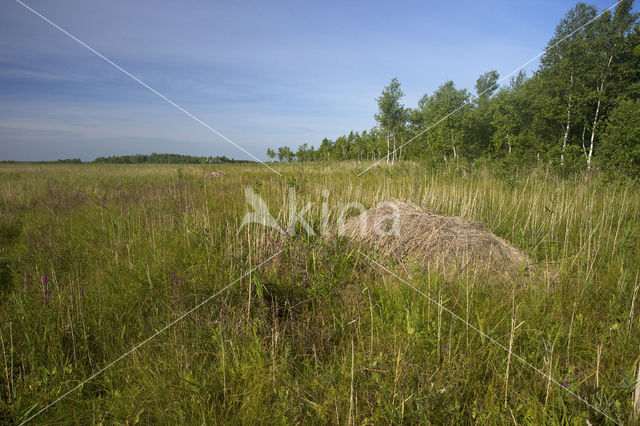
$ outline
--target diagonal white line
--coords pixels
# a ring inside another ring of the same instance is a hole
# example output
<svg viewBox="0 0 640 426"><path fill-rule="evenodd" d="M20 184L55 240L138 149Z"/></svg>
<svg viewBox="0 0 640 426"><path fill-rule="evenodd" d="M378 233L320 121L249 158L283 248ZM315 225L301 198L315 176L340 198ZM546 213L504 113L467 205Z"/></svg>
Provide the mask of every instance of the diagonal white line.
<svg viewBox="0 0 640 426"><path fill-rule="evenodd" d="M177 323L216 297L227 290L247 276L282 253L282 249L242 275L241 276L206 299L169 323L161 329L138 344L84 380L80 383L34 414L18 424L23 425L50 408L52 406L72 393L76 390L102 373L132 353L136 351L142 346Z"/></svg>
<svg viewBox="0 0 640 426"><path fill-rule="evenodd" d="M227 137L167 97L111 60L90 46L59 26L20 0L15 1L24 7L84 47L120 71L124 74L150 91L188 116L212 132L242 151L281 177L283 175L270 166L259 159L241 146L237 144Z"/></svg>
<svg viewBox="0 0 640 426"><path fill-rule="evenodd" d="M493 344L503 350L509 352L508 348L451 310L411 284L384 265L378 262L358 249L359 253L371 262L375 264L418 293L426 298L430 302L436 305L448 313L454 318L460 321L481 335ZM599 408L590 403L582 397L562 384L547 373L530 363L518 354L511 352L512 357L516 359L533 370L549 380L559 387L573 396L614 423L619 425L621 424Z"/></svg>
<svg viewBox="0 0 640 426"><path fill-rule="evenodd" d="M512 71L501 79L494 85L488 88L450 112L434 123L429 126L401 145L389 153L390 156L402 148L416 139L454 114L467 105L487 92L498 87L509 77L521 70L534 61L542 56L546 52L580 31L593 22L598 19L605 13L611 10L619 4L623 0L620 0L611 6L574 31L539 53ZM384 160L384 157L373 163L368 167L356 176L360 176L370 169Z"/></svg>

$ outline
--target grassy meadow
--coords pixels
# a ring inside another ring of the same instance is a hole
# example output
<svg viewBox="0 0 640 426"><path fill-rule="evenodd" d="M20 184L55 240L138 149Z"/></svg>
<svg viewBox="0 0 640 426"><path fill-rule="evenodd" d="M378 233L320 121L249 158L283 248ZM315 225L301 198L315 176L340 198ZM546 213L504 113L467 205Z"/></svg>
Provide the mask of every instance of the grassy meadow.
<svg viewBox="0 0 640 426"><path fill-rule="evenodd" d="M211 165L178 165L17 164L0 166L0 361L0 423L145 424L297 424L433 423L438 424L591 424L630 423L640 350L640 243L640 190L635 183L610 182L596 173L564 178L541 169L521 174L488 168L431 170L414 162L375 168L358 177L365 164L349 163L273 164L284 178L257 164L220 165L223 178L204 178ZM368 208L389 200L409 201L433 211L480 222L556 274L556 280L531 278L519 284L468 275L453 278L367 253L393 271L392 275L360 253L356 244L343 238L294 232L284 234L260 225L239 226L250 207L245 198L246 187L260 195L279 224L286 225L289 217L288 188L296 189L298 211L312 201L306 216L316 231L323 227L323 208L330 213L329 228L336 221L340 203L359 202ZM35 414L96 373L100 373L32 419ZM432 300L411 289L403 280L419 289Z"/></svg>

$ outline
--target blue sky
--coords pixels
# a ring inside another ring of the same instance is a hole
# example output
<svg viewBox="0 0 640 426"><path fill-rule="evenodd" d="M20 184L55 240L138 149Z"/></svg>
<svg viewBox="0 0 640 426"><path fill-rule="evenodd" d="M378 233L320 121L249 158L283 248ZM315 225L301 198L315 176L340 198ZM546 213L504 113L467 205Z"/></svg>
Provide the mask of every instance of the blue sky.
<svg viewBox="0 0 640 426"><path fill-rule="evenodd" d="M265 159L266 148L307 143L318 146L323 137L335 138L352 130L368 129L375 125L376 98L393 77L398 77L406 94L404 105L414 107L418 99L449 79L471 91L479 74L495 68L504 76L543 50L563 14L576 4L572 1L396 1L253 2L155 1L65 1L23 0L24 2L261 159ZM0 160L51 160L76 157L91 161L95 156L161 152L226 156L246 159L250 157L115 69L15 1L3 0L0 15ZM589 2L600 10L611 6L615 0ZM530 72L537 67L537 61L526 69Z"/></svg>

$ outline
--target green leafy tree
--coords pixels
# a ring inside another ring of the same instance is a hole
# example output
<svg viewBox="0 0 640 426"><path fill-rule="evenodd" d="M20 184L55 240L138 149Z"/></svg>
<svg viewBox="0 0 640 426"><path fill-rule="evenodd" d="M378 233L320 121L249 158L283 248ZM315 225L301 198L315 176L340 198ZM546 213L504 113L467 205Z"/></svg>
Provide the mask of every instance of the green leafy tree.
<svg viewBox="0 0 640 426"><path fill-rule="evenodd" d="M469 100L469 95L466 89L456 89L454 82L450 81L440 86L432 96L425 95L420 101L418 111L414 113L413 122L417 124L417 128L423 128L426 145L431 154L442 157L446 163L448 154L457 158L459 148L465 132L466 116L470 109Z"/></svg>
<svg viewBox="0 0 640 426"><path fill-rule="evenodd" d="M381 95L377 98L378 110L374 117L378 122L382 130L386 133L387 147L387 164L390 160L390 154L393 154L391 159L392 163L396 160L396 137L406 125L406 111L404 107L400 102L404 94L400 87L400 83L397 78L393 78L388 86L384 88ZM393 139L393 151L390 151L390 139Z"/></svg>
<svg viewBox="0 0 640 426"><path fill-rule="evenodd" d="M527 76L522 70L517 76L512 78L510 84L499 91L493 98L490 107L491 111L490 116L492 121L493 131L490 137L490 153L496 157L501 157L505 155L511 156L513 151L515 142L522 131L524 126L525 114L527 109L526 100L522 89Z"/></svg>
<svg viewBox="0 0 640 426"><path fill-rule="evenodd" d="M476 95L478 102L487 102L490 97L494 94L498 87L499 74L497 70L492 70L482 74L476 81L475 87L476 91Z"/></svg>
<svg viewBox="0 0 640 426"><path fill-rule="evenodd" d="M288 146L278 147L278 158L280 162L286 161L289 162L293 162L295 157L295 155L292 151Z"/></svg>
<svg viewBox="0 0 640 426"><path fill-rule="evenodd" d="M494 70L484 73L478 78L475 85L476 93L475 104L473 109L468 116L468 125L467 140L465 144L465 154L470 157L478 157L487 153L491 137L494 131L492 115L494 111L490 106L490 99L498 87L499 73Z"/></svg>
<svg viewBox="0 0 640 426"><path fill-rule="evenodd" d="M309 147L307 143L302 143L298 148L295 155L297 160L298 161L302 162L313 161L314 153L314 148L313 146Z"/></svg>
<svg viewBox="0 0 640 426"><path fill-rule="evenodd" d="M621 99L615 107L611 111L603 132L601 154L601 162L604 168L610 172L617 172L621 171L634 176L640 175L640 100Z"/></svg>
<svg viewBox="0 0 640 426"><path fill-rule="evenodd" d="M273 149L269 148L268 148L266 152L267 156L269 157L272 162L275 157L276 157L276 153Z"/></svg>
<svg viewBox="0 0 640 426"><path fill-rule="evenodd" d="M611 83L612 78L621 67L621 63L624 59L625 53L625 44L635 22L638 18L638 14L631 14L633 0L622 0L617 4L614 17L607 11L601 18L587 28L587 32L591 34L593 53L592 72L595 77L595 100L595 107L587 156L587 166L590 167L593 154L597 128L605 113L608 105L618 94L613 91L614 87Z"/></svg>
<svg viewBox="0 0 640 426"><path fill-rule="evenodd" d="M317 156L319 160L324 161L329 161L332 157L333 152L334 148L334 143L329 139L325 137L322 141L320 146L317 151Z"/></svg>
<svg viewBox="0 0 640 426"><path fill-rule="evenodd" d="M550 152L556 152L560 145L560 163L564 165L564 157L567 147L572 141L577 140L576 133L580 129L574 124L578 121L583 122L586 118L585 106L587 102L590 68L589 48L591 36L585 31L581 29L590 23L598 14L596 9L583 3L579 3L568 12L561 20L548 44L548 48L541 59L541 65L537 74L540 81L540 96L536 96L538 116L537 124L549 135L549 146L541 149Z"/></svg>

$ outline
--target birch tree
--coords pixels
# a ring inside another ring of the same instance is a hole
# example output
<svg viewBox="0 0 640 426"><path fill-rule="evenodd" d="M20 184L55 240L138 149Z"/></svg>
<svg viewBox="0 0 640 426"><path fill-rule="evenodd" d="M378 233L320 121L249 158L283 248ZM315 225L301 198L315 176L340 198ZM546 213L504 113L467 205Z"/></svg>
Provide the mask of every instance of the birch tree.
<svg viewBox="0 0 640 426"><path fill-rule="evenodd" d="M587 167L590 168L593 155L597 128L601 118L603 103L607 101L606 85L611 78L613 69L619 65L616 61L624 50L623 46L633 24L637 18L637 14L631 14L633 0L623 0L616 6L615 15L612 19L610 12L602 15L599 20L589 27L588 32L591 36L592 55L595 59L593 65L595 81L595 110L591 127L591 134L587 158Z"/></svg>
<svg viewBox="0 0 640 426"><path fill-rule="evenodd" d="M522 131L524 116L526 108L526 100L523 95L522 88L527 76L523 70L518 75L512 78L510 84L506 87L500 90L494 97L491 104L491 115L495 131L492 133L491 140L492 151L499 157L503 156L505 149L508 156L511 156L516 136Z"/></svg>
<svg viewBox="0 0 640 426"><path fill-rule="evenodd" d="M575 120L576 99L585 97L586 81L590 72L586 53L588 49L588 34L582 29L599 14L596 9L583 3L579 3L568 12L557 27L541 60L540 68L537 74L545 81L542 86L546 92L544 98L546 104L543 110L554 123L560 128L561 144L560 163L564 165L566 148L570 140L572 126Z"/></svg>
<svg viewBox="0 0 640 426"><path fill-rule="evenodd" d="M387 154L386 157L387 164L391 159L392 165L395 161L396 155L396 135L406 125L406 112L404 107L400 102L404 94L400 88L400 83L397 78L393 78L388 86L384 88L381 95L377 99L378 111L375 115L375 118L386 135ZM393 150L390 149L390 140L393 139ZM392 153L392 158L389 157Z"/></svg>

